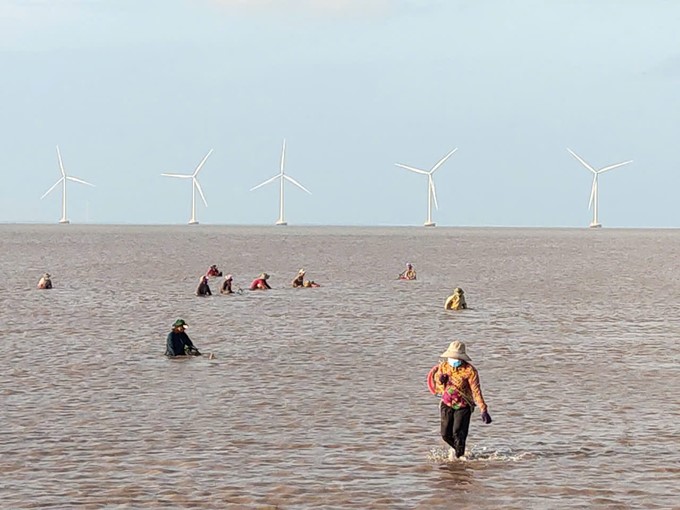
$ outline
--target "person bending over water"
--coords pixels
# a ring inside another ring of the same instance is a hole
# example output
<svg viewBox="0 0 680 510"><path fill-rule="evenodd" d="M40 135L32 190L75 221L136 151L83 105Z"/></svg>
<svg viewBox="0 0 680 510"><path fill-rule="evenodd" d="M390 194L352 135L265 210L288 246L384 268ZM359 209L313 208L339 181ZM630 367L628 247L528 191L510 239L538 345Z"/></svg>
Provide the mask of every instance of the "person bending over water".
<svg viewBox="0 0 680 510"><path fill-rule="evenodd" d="M463 456L470 423L470 419L476 404L481 409L481 419L484 424L490 424L492 420L482 394L478 373L466 352L465 344L455 340L440 357L446 359L432 368L428 377L432 378L428 383L435 395L441 395L440 408L440 430L442 438L451 448L449 452L449 460Z"/></svg>
<svg viewBox="0 0 680 510"><path fill-rule="evenodd" d="M296 288L302 287L304 286L304 282L305 270L301 268L298 272L297 276L293 279L292 284L293 287Z"/></svg>
<svg viewBox="0 0 680 510"><path fill-rule="evenodd" d="M209 285L208 280L208 276L204 275L201 278L198 286L196 290L196 295L203 297L212 295Z"/></svg>
<svg viewBox="0 0 680 510"><path fill-rule="evenodd" d="M408 263L405 271L403 272L399 275L399 279L410 280L416 280L416 272L411 263Z"/></svg>
<svg viewBox="0 0 680 510"><path fill-rule="evenodd" d="M224 274L219 270L216 265L212 264L206 273L206 276L211 277L220 277Z"/></svg>
<svg viewBox="0 0 680 510"><path fill-rule="evenodd" d="M232 286L233 278L231 274L227 274L221 286L220 291L221 294L231 294L233 293Z"/></svg>
<svg viewBox="0 0 680 510"><path fill-rule="evenodd" d="M168 334L166 342L166 350L165 355L170 357L190 355L191 356L197 356L202 355L194 345L185 331L187 324L183 319L177 319L172 326L172 331Z"/></svg>
<svg viewBox="0 0 680 510"><path fill-rule="evenodd" d="M49 273L44 273L42 277L40 279L37 285L38 290L39 289L53 289L52 285L51 276Z"/></svg>
<svg viewBox="0 0 680 510"><path fill-rule="evenodd" d="M453 294L446 299L445 304L445 310L456 310L467 309L466 301L464 295L464 291L460 288L456 287L453 292Z"/></svg>
<svg viewBox="0 0 680 510"><path fill-rule="evenodd" d="M250 286L250 290L266 290L271 289L267 281L269 279L269 275L266 273L261 273L257 278L253 280Z"/></svg>

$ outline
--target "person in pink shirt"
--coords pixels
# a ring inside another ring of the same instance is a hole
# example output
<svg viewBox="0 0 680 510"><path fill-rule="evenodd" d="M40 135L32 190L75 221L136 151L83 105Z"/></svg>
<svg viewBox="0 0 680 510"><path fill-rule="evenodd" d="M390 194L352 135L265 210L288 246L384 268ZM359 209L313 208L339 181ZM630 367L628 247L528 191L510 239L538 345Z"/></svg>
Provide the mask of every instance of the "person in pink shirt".
<svg viewBox="0 0 680 510"><path fill-rule="evenodd" d="M267 290L271 288L267 282L270 276L266 273L262 273L250 284L250 290Z"/></svg>

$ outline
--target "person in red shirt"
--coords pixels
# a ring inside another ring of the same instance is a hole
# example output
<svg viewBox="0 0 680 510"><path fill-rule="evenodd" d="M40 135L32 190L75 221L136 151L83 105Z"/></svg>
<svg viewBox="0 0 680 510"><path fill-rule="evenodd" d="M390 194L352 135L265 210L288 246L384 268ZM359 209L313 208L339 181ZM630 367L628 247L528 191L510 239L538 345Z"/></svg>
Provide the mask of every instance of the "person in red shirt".
<svg viewBox="0 0 680 510"><path fill-rule="evenodd" d="M266 290L271 289L267 281L269 279L269 275L266 273L262 273L250 284L250 290Z"/></svg>
<svg viewBox="0 0 680 510"><path fill-rule="evenodd" d="M224 274L219 270L216 265L212 264L206 273L206 276L211 277L220 277Z"/></svg>
<svg viewBox="0 0 680 510"><path fill-rule="evenodd" d="M441 395L440 409L441 421L441 435L444 441L450 446L449 459L459 458L465 454L465 445L471 418L475 405L480 406L482 422L489 425L492 421L482 394L478 373L466 352L465 344L455 340L440 357L446 359L430 369L428 384L431 392L436 395Z"/></svg>

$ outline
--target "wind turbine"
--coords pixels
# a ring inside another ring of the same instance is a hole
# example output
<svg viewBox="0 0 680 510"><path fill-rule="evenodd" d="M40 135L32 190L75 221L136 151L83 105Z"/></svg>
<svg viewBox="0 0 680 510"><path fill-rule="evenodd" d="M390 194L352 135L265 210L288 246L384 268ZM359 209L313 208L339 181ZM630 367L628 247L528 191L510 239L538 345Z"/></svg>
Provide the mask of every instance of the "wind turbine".
<svg viewBox="0 0 680 510"><path fill-rule="evenodd" d="M42 195L41 200L45 197L60 184L62 184L62 215L59 224L66 224L70 223L66 216L66 182L67 180L83 184L94 187L94 185L78 178L66 175L58 145L56 148L61 174L61 178L46 192Z"/></svg>
<svg viewBox="0 0 680 510"><path fill-rule="evenodd" d="M280 173L256 186L249 190L252 191L278 179L280 179L280 198L279 217L275 225L288 225L284 219L284 181L287 180L304 191L311 195L311 192L291 177L285 174L284 170L285 156L286 142L284 138L281 157L280 168Z"/></svg>
<svg viewBox="0 0 680 510"><path fill-rule="evenodd" d="M421 174L428 176L428 205L427 220L423 225L427 227L434 227L435 223L432 220L432 202L434 201L435 208L439 209L436 196L436 191L433 178L435 171L440 168L447 159L455 153L459 149L455 148L434 165L430 171L427 171L409 166L397 163L395 165L402 168Z"/></svg>
<svg viewBox="0 0 680 510"><path fill-rule="evenodd" d="M601 225L598 220L598 182L599 174L603 173L628 164L633 162L631 160L609 166L596 170L579 156L569 148L567 148L568 152L575 158L585 167L593 173L593 179L589 204L589 209L593 208L593 219L590 225L591 228L599 228Z"/></svg>
<svg viewBox="0 0 680 510"><path fill-rule="evenodd" d="M193 225L198 224L196 217L196 191L197 189L206 208L208 205L201 187L197 179L197 176L206 161L213 151L211 148L210 150L196 168L192 174L179 174L163 173L160 175L170 177L186 179L192 179L192 198L191 217L188 224Z"/></svg>

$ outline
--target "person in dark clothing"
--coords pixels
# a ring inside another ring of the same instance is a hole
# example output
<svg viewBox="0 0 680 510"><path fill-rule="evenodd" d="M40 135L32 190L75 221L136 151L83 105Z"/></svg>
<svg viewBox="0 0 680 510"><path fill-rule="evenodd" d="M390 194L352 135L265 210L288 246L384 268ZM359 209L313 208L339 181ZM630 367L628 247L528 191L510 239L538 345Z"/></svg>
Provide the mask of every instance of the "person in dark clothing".
<svg viewBox="0 0 680 510"><path fill-rule="evenodd" d="M199 285L196 291L196 295L205 297L206 296L211 296L212 294L208 282L208 277L204 275L204 276L201 277Z"/></svg>
<svg viewBox="0 0 680 510"><path fill-rule="evenodd" d="M232 287L233 277L231 274L227 274L225 278L220 289L220 293L223 294L232 294L233 292Z"/></svg>
<svg viewBox="0 0 680 510"><path fill-rule="evenodd" d="M44 274L40 279L37 285L38 289L52 289L52 285L51 276L49 273L44 273Z"/></svg>
<svg viewBox="0 0 680 510"><path fill-rule="evenodd" d="M168 334L166 344L166 350L165 355L171 357L188 355L195 356L202 355L194 345L185 331L187 324L182 318L175 321L172 327L172 331Z"/></svg>

